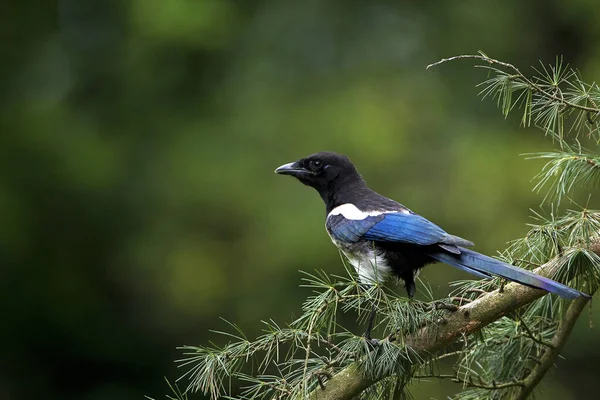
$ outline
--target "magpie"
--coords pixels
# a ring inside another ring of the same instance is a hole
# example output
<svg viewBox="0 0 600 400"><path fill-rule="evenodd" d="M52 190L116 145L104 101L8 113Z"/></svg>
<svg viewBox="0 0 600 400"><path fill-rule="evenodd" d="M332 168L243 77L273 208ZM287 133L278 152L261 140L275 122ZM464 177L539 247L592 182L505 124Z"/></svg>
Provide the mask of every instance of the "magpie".
<svg viewBox="0 0 600 400"><path fill-rule="evenodd" d="M399 203L371 190L348 157L332 152L320 152L294 162L282 165L275 170L276 174L290 175L318 191L326 206L326 230L334 244L340 249L357 272L360 282L366 284L380 282L393 275L403 280L409 298L413 298L415 293L415 278L422 267L435 262L442 262L482 278L496 276L531 287L551 292L568 299L573 299L581 296L590 297L586 294L550 279L468 249L473 242L448 233L438 226Z"/></svg>

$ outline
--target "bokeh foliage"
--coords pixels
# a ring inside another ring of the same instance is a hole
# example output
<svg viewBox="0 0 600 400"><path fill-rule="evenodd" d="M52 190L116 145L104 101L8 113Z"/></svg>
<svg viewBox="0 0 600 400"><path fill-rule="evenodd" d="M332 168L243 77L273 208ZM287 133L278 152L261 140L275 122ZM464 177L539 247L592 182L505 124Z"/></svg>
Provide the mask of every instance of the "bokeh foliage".
<svg viewBox="0 0 600 400"><path fill-rule="evenodd" d="M306 296L297 271L321 268L342 274L342 266L323 229L323 210L317 195L271 173L276 166L321 149L346 153L357 163L370 185L455 233L474 240L478 250L492 254L526 232L530 207L537 210L543 196L531 191L531 180L543 161L526 161L517 154L554 149L552 141L518 127L518 118L503 123L491 102L480 103L475 86L486 74L467 65L450 64L442 71L423 68L441 57L480 49L521 66L553 62L559 53L591 80L600 74L599 9L594 0L419 2L379 1L375 2L315 1L145 0L99 1L60 0L55 2L9 2L1 8L0 140L0 252L3 261L0 283L6 306L1 334L5 347L0 362L0 394L12 398L117 399L164 393L163 375L175 376L176 345L206 343L220 315L250 330L261 319L288 320ZM547 394L557 398L584 397L598 390L594 370L600 359L597 335L583 323L564 353L568 358ZM422 275L440 297L449 292L447 281L463 276L444 266L431 266ZM452 388L424 383L419 388L425 397L444 398Z"/></svg>

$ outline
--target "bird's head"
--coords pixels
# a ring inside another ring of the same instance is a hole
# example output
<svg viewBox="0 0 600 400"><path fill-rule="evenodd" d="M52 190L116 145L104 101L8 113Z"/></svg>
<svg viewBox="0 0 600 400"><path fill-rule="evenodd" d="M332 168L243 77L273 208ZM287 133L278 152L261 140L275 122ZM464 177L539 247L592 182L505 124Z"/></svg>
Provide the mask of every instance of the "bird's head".
<svg viewBox="0 0 600 400"><path fill-rule="evenodd" d="M348 157L344 155L332 152L319 152L294 162L282 165L275 170L276 174L289 175L293 176L303 183L316 189L322 196L326 192L335 190L338 183L349 180L362 180L356 169Z"/></svg>

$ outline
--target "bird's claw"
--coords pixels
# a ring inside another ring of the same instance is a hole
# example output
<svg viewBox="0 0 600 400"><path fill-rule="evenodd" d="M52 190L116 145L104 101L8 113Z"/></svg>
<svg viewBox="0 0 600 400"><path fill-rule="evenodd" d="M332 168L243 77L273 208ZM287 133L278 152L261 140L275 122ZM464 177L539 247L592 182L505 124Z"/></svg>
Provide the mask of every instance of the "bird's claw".
<svg viewBox="0 0 600 400"><path fill-rule="evenodd" d="M369 345L373 348L375 348L379 347L380 343L380 341L381 340L370 337L371 336L366 334L362 336L368 344Z"/></svg>
<svg viewBox="0 0 600 400"><path fill-rule="evenodd" d="M438 310L442 309L447 310L451 312L455 312L460 308L454 304L450 303L446 303L439 301L437 301L433 303L433 308L434 310Z"/></svg>

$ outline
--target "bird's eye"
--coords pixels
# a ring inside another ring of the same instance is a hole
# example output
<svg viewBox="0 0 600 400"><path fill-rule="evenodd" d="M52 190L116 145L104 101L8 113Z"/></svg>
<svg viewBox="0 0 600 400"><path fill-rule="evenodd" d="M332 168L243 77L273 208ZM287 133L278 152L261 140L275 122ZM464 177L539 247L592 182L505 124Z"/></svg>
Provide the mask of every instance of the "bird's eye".
<svg viewBox="0 0 600 400"><path fill-rule="evenodd" d="M321 169L322 165L323 165L321 161L317 160L311 160L309 164L312 171L317 171Z"/></svg>

